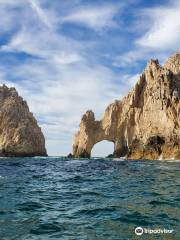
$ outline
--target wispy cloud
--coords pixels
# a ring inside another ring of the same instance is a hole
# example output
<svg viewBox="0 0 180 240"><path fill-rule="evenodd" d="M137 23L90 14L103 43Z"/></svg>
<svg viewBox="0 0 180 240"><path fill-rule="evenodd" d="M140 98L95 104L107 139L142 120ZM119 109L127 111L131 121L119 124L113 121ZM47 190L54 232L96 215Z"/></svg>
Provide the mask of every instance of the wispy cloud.
<svg viewBox="0 0 180 240"><path fill-rule="evenodd" d="M146 27L141 25L142 28L138 30L137 25L137 35L132 37L128 32L125 23L123 29L123 6L115 2L101 4L84 1L74 0L68 1L26 0L0 0L0 14L1 16L0 27L0 61L0 82L8 84L8 86L15 86L19 92L27 101L31 110L37 118L45 135L49 154L66 154L71 151L71 144L74 133L78 127L81 116L87 109L91 109L95 112L98 119L101 117L105 107L115 99L118 99L125 95L135 83L138 78L137 69L139 61L145 61L152 57L159 57L163 60L169 51L162 51L162 49L168 49L168 45L176 46L178 37L177 31L179 25L175 23L174 31L177 40L168 40L168 44L162 39L157 38L162 41L163 48L157 49L159 42L155 45L156 41L147 40L145 46L145 38L151 35L151 39L155 39L152 35L157 36L157 33L156 24L161 26L158 17L159 13L157 9L166 10L163 14L164 18L168 12L172 16L174 10L177 14L177 8L172 5L169 11L167 6L144 9ZM127 37L132 40L124 44L123 39ZM141 14L135 17L140 21L143 15ZM114 59L114 64L108 63L109 59ZM133 27L134 22L128 22L129 26ZM131 72L130 66L134 68L133 73ZM177 21L175 13L173 19ZM133 9L129 12L133 15ZM116 56L120 50L121 54ZM111 43L108 41L111 37ZM123 68L123 71L118 69ZM112 34L108 36L109 32Z"/></svg>
<svg viewBox="0 0 180 240"><path fill-rule="evenodd" d="M136 41L140 46L160 50L175 49L179 47L180 37L180 4L178 0L174 5L171 1L167 6L163 6L157 7L150 9L144 9L142 13L144 24L147 24L148 28L147 32Z"/></svg>
<svg viewBox="0 0 180 240"><path fill-rule="evenodd" d="M20 23L20 18L19 14L21 10L24 6L24 1L22 0L12 1L14 0L0 0L0 14L1 18L0 25L0 32L1 34L4 33L15 30L14 29L14 28L18 28ZM18 12L17 10L18 7Z"/></svg>
<svg viewBox="0 0 180 240"><path fill-rule="evenodd" d="M13 78L23 78L22 82L16 82L8 81L7 84L16 87L21 95L27 100L31 110L40 121L40 124L47 139L57 145L57 149L61 142L68 141L69 152L71 149L72 136L77 129L81 116L87 109L91 109L95 110L97 119L101 117L104 109L113 99L118 98L123 94L123 90L127 92L128 84L127 85L119 83L119 91L115 82L118 76L108 69L101 66L93 66L93 72L91 66L85 65L79 65L60 67L57 65L52 67L51 63L39 62L35 62L31 63L29 61L26 65L17 67L17 66L11 69ZM52 153L50 148L48 146L49 153ZM61 151L61 153L66 154L67 152ZM58 149L55 153L59 153Z"/></svg>
<svg viewBox="0 0 180 240"><path fill-rule="evenodd" d="M170 53L169 52L165 52L159 51L153 49L149 49L141 47L133 47L135 48L122 54L118 56L116 56L112 64L113 64L113 66L120 68L124 68L124 69L128 68L133 69L137 67L139 63L143 62L146 66L146 63L151 59L158 59L161 64L163 64L165 60L166 60ZM143 70L142 68L141 71Z"/></svg>
<svg viewBox="0 0 180 240"><path fill-rule="evenodd" d="M57 33L51 29L46 29L40 28L36 20L33 27L31 24L27 23L21 27L17 33L13 35L10 41L0 47L0 50L4 52L20 52L28 54L37 57L41 58L47 61L51 61L54 63L65 64L69 64L80 61L84 58L80 54L83 48L78 42L67 37Z"/></svg>
<svg viewBox="0 0 180 240"><path fill-rule="evenodd" d="M56 31L56 28L49 24L56 19L49 20L49 13L43 9L41 5L37 5L37 1L31 1L34 5L25 5L24 8L29 8L27 16L22 16L25 20L23 24L7 43L0 47L1 53L15 54L22 53L29 55L33 57L17 64L11 65L11 72L8 71L8 63L1 66L1 82L5 82L10 86L15 86L19 92L27 101L31 110L35 115L39 121L47 140L49 154L66 154L71 151L71 143L74 133L78 126L82 114L88 109L92 109L96 112L96 116L100 118L103 111L107 104L116 98L119 98L123 90L127 91L128 85L123 85L119 84L121 91L117 90L117 84L118 76L110 69L100 64L97 60L93 63L86 57L89 53L89 45L86 43L83 44ZM69 145L62 149L58 146ZM101 27L106 26L101 23Z"/></svg>
<svg viewBox="0 0 180 240"><path fill-rule="evenodd" d="M118 25L114 19L115 16L118 12L119 11L119 7L117 6L109 5L105 5L100 7L98 6L85 6L74 9L72 9L72 11L70 13L63 17L62 22L67 22L76 24L80 24L87 27L91 28L95 30L100 30L106 28L114 27Z"/></svg>
<svg viewBox="0 0 180 240"><path fill-rule="evenodd" d="M30 5L32 8L36 13L39 18L44 24L44 25L48 27L52 27L52 25L50 21L50 19L45 12L41 7L38 1L36 0L29 0Z"/></svg>
<svg viewBox="0 0 180 240"><path fill-rule="evenodd" d="M115 57L113 62L113 66L121 68L132 68L137 67L139 63L143 62L147 62L150 58L158 58L162 64L168 56L179 49L180 35L180 5L179 1L170 1L165 4L149 8L142 8L137 12L133 13L135 20L130 26L131 32L136 36L132 38L132 42L130 50L127 51L120 54Z"/></svg>

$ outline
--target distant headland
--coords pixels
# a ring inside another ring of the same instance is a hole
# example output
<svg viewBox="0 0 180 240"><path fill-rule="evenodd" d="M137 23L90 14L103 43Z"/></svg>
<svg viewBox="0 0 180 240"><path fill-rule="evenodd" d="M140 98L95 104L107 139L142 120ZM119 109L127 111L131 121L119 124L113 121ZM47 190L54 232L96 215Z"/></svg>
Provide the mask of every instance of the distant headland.
<svg viewBox="0 0 180 240"><path fill-rule="evenodd" d="M27 103L18 94L15 88L9 88L4 85L0 87L0 156L11 157L15 157L38 156L48 156L45 147L45 140L40 128L38 125L36 120L33 115L29 110Z"/></svg>
<svg viewBox="0 0 180 240"><path fill-rule="evenodd" d="M96 121L94 114L91 110L86 112L82 117L79 131L75 134L73 146L73 157L90 157L93 146L100 141L107 140L114 143L114 157L125 157L129 159L180 159L180 51L170 57L162 67L157 60L151 60L137 82L135 86L129 94L121 100L117 100L108 106L101 121Z"/></svg>

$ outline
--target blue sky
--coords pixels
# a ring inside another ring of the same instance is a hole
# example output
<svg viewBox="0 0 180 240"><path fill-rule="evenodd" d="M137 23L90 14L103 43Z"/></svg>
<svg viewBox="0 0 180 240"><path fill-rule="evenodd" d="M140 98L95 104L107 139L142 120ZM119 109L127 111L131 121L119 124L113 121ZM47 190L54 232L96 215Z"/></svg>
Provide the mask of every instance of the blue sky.
<svg viewBox="0 0 180 240"><path fill-rule="evenodd" d="M46 145L49 155L65 155L70 152L74 133L77 131L81 116L86 110L91 109L95 112L96 118L100 119L106 106L115 100L123 97L132 87L145 67L147 62L151 58L158 58L162 65L167 57L179 49L180 35L180 0L162 0L158 1L134 0L65 0L0 0L0 83L16 87L20 95L27 100L28 104L38 121L46 138ZM96 149L96 155L107 154L104 152L112 151L112 146L103 145Z"/></svg>

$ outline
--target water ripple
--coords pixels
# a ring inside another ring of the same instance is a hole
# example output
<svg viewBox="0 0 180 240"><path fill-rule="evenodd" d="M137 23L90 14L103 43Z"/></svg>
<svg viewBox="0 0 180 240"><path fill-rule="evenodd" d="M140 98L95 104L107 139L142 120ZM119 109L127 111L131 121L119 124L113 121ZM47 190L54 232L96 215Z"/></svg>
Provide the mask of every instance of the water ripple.
<svg viewBox="0 0 180 240"><path fill-rule="evenodd" d="M133 161L121 159L115 159L111 160L98 158L94 159L75 160L56 157L44 158L35 157L37 158L12 158L0 159L0 240L54 240L58 239L67 240L121 240L136 239L134 233L134 228L138 226L151 228L174 229L175 233L172 237L167 236L163 239L173 239L178 240L179 216L180 201L179 194L179 189L180 183L178 178L180 170L178 161Z"/></svg>

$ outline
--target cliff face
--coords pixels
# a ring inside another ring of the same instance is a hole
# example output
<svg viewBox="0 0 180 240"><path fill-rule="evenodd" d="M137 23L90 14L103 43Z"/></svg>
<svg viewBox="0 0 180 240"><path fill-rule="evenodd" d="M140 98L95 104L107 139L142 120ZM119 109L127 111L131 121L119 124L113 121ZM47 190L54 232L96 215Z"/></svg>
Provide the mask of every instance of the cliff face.
<svg viewBox="0 0 180 240"><path fill-rule="evenodd" d="M0 156L45 156L47 155L45 147L45 140L40 128L37 123L33 115L29 110L27 103L19 96L15 88L9 88L4 85L0 88Z"/></svg>
<svg viewBox="0 0 180 240"><path fill-rule="evenodd" d="M96 121L93 111L87 111L82 117L79 130L75 136L73 146L73 155L76 157L90 157L93 146L97 143L103 140L107 140L114 143L114 157L118 157L125 156L130 159L169 159L171 158L180 159L180 52L178 52L167 60L167 61L163 67L158 63L158 60L151 60L137 82L135 86L129 94L121 100L116 101L108 106L101 121Z"/></svg>

